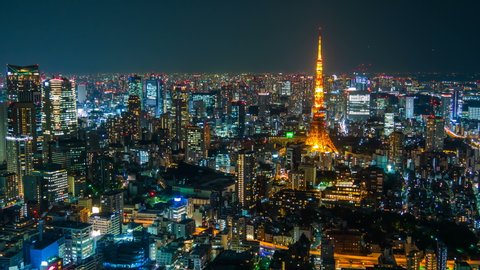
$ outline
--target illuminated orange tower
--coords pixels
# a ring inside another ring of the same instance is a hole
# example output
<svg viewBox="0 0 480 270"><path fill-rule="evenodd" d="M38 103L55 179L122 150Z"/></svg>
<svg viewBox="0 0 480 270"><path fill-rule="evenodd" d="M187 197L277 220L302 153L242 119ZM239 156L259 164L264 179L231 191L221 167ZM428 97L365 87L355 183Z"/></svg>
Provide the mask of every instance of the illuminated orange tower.
<svg viewBox="0 0 480 270"><path fill-rule="evenodd" d="M306 145L312 146L312 151L316 152L325 153L336 153L338 152L335 146L331 140L327 132L326 128L325 115L324 96L323 73L323 66L321 46L322 39L321 36L321 30L320 30L318 42L318 55L316 65L316 75L314 95L314 103L312 107L312 118L310 126L310 130L306 141Z"/></svg>

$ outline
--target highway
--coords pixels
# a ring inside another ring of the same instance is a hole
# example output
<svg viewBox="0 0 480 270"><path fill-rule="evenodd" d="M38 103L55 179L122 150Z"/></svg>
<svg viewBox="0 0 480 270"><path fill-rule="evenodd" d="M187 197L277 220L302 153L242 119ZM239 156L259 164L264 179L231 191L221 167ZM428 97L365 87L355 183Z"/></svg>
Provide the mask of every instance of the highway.
<svg viewBox="0 0 480 270"><path fill-rule="evenodd" d="M334 253L334 257L336 262L336 269L347 268L360 268L364 269L367 267L372 267L376 264L378 264L378 258L380 255L380 253L373 253L365 256ZM261 247L269 249L280 249L284 250L288 249L288 247L267 242L263 241L259 241ZM395 259L398 265L406 268L406 257L403 255L395 255ZM474 266L478 268L480 265L480 260L470 261L466 261L473 267ZM454 269L454 260L449 260L447 264L449 269ZM320 256L320 252L317 250L313 250L309 252L311 255ZM425 261L421 261L421 266L425 266Z"/></svg>

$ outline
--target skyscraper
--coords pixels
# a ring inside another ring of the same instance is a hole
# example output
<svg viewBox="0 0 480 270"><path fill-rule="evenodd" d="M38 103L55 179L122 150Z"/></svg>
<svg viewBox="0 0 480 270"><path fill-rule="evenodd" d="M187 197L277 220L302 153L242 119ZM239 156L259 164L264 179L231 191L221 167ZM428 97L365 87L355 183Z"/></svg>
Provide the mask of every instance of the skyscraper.
<svg viewBox="0 0 480 270"><path fill-rule="evenodd" d="M137 141L141 139L141 121L140 123L141 117L141 101L138 95L130 95L128 101L128 110L125 115L125 121L124 126L125 130L124 135L131 141Z"/></svg>
<svg viewBox="0 0 480 270"><path fill-rule="evenodd" d="M20 101L22 98L19 96L26 95L30 95L35 92L41 93L41 79L38 65L22 66L11 65L7 65L7 89L8 101L13 102Z"/></svg>
<svg viewBox="0 0 480 270"><path fill-rule="evenodd" d="M38 177L42 178L42 188L41 186L43 197L49 202L60 202L68 198L68 186L67 173L66 169L61 168L60 164L47 164L43 166L36 169L32 172L32 175Z"/></svg>
<svg viewBox="0 0 480 270"><path fill-rule="evenodd" d="M231 107L232 113L231 111L232 129L232 135L233 137L242 138L245 136L245 130L246 108L246 103L243 101L234 101L236 102L232 102Z"/></svg>
<svg viewBox="0 0 480 270"><path fill-rule="evenodd" d="M187 128L187 136L186 159L187 162L192 162L196 164L202 159L207 157L209 144L210 144L210 129L207 124L202 127L195 126L191 126Z"/></svg>
<svg viewBox="0 0 480 270"><path fill-rule="evenodd" d="M365 91L348 91L347 110L347 118L352 121L363 121L367 120L370 116L370 105L371 97L369 92Z"/></svg>
<svg viewBox="0 0 480 270"><path fill-rule="evenodd" d="M8 113L8 103L6 102L1 102L0 105L0 163L2 163L6 162L6 158L7 154L6 149L6 140L3 138L6 138L7 134L8 127L7 126L8 116L7 111Z"/></svg>
<svg viewBox="0 0 480 270"><path fill-rule="evenodd" d="M238 200L240 204L244 209L248 209L253 206L253 184L255 180L256 174L256 164L255 153L252 151L243 150L239 152L237 162L237 175L236 188L237 192Z"/></svg>
<svg viewBox="0 0 480 270"><path fill-rule="evenodd" d="M312 120L310 124L310 130L305 144L311 146L313 150L321 153L332 152L338 152L335 146L331 140L327 132L326 127L325 116L324 97L323 66L321 40L322 42L321 33L318 40L318 54L316 66L316 75L314 95L314 104L312 108Z"/></svg>
<svg viewBox="0 0 480 270"><path fill-rule="evenodd" d="M3 171L1 172L0 173L0 209L3 209L4 207L8 207L14 204L18 198L19 196L19 186L17 178L15 174L13 173Z"/></svg>
<svg viewBox="0 0 480 270"><path fill-rule="evenodd" d="M143 90L142 83L142 77L137 75L134 75L128 78L128 96L133 95L135 95L139 97L140 99L142 96L142 88Z"/></svg>
<svg viewBox="0 0 480 270"><path fill-rule="evenodd" d="M78 127L77 118L76 99L74 83L66 78L55 78L44 81L43 86L44 86L43 109L43 122L45 141L47 142L59 137L71 137L76 136Z"/></svg>
<svg viewBox="0 0 480 270"><path fill-rule="evenodd" d="M163 96L164 92L164 85L161 80L154 78L145 81L144 86L144 91L143 108L156 118L159 118L164 112L164 100Z"/></svg>
<svg viewBox="0 0 480 270"><path fill-rule="evenodd" d="M29 134L33 142L32 145L32 153L34 156L33 162L37 165L41 163L42 157L41 157L43 137L42 134L42 110L41 78L38 65L25 66L7 65L7 72L6 76L7 80L7 101L11 107L13 103L21 102L19 103L29 103L34 105L34 117L30 121L31 129L34 131ZM7 122L10 123L16 121L12 119L8 119ZM8 133L9 136L22 135L20 134L16 134ZM25 104L22 106L30 106Z"/></svg>
<svg viewBox="0 0 480 270"><path fill-rule="evenodd" d="M174 113L174 137L178 144L178 149L185 149L186 143L187 127L189 126L190 120L188 109L188 92L186 86L182 85L177 85L179 86L175 86L174 93L173 105Z"/></svg>
<svg viewBox="0 0 480 270"><path fill-rule="evenodd" d="M406 98L405 96L405 118L408 119L412 119L414 116L414 103L415 97L411 96L407 96Z"/></svg>
<svg viewBox="0 0 480 270"><path fill-rule="evenodd" d="M36 149L36 108L33 103L21 102L13 102L8 109L8 129L6 138L7 154L7 170L16 174L17 180L19 184L19 191L21 196L23 196L23 192L22 177L31 173L34 162L34 153Z"/></svg>
<svg viewBox="0 0 480 270"><path fill-rule="evenodd" d="M445 124L445 120L440 117L431 116L427 118L426 131L426 138L425 147L426 151L443 151L445 134L444 128Z"/></svg>
<svg viewBox="0 0 480 270"><path fill-rule="evenodd" d="M463 109L463 94L461 90L457 88L456 88L452 90L451 109L451 120L456 121L461 118Z"/></svg>

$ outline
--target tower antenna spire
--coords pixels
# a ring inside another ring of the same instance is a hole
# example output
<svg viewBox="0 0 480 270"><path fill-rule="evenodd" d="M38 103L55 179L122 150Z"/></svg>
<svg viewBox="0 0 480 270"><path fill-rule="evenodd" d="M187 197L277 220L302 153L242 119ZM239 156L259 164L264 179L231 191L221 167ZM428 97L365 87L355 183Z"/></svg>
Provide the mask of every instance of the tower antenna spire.
<svg viewBox="0 0 480 270"><path fill-rule="evenodd" d="M314 95L314 103L312 107L312 118L310 126L310 130L306 142L307 145L311 146L313 151L324 153L332 152L336 153L338 152L335 146L331 140L326 129L325 113L324 96L323 69L322 46L322 36L321 27L319 27L318 46L318 52L316 64L316 73Z"/></svg>

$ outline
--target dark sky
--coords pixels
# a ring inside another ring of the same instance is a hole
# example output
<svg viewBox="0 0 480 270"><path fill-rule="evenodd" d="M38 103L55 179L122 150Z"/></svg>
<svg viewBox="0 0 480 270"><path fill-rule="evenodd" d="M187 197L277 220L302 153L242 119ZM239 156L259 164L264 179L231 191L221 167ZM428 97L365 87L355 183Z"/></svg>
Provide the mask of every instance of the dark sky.
<svg viewBox="0 0 480 270"><path fill-rule="evenodd" d="M65 0L61 1L45 0L0 0L0 7L0 63L25 64L38 63L45 72L83 73L100 72L144 72L148 71L173 72L313 72L316 50L317 27L322 26L324 30L324 59L326 72L351 72L360 64L371 65L370 71L391 72L418 71L465 72L480 71L480 36L479 1L473 0L348 0L202 0Z"/></svg>

